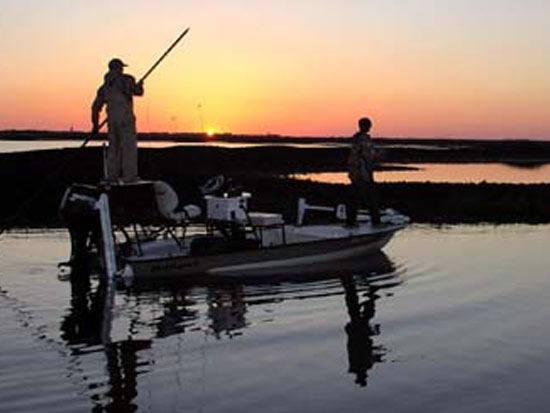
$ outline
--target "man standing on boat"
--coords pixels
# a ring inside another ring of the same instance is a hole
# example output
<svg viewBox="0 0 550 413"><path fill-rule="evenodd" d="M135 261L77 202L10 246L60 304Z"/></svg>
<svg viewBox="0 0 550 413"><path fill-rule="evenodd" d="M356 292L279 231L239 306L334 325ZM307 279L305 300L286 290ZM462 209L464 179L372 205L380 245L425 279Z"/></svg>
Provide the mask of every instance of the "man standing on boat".
<svg viewBox="0 0 550 413"><path fill-rule="evenodd" d="M369 209L372 224L376 225L380 224L380 215L376 190L373 176L373 172L377 157L375 149L369 133L372 126L371 120L365 117L358 120L359 131L352 137L350 152L348 162L348 172L351 183L351 189L350 200L347 210L347 226L356 226L359 207L366 204Z"/></svg>
<svg viewBox="0 0 550 413"><path fill-rule="evenodd" d="M120 58L114 58L108 63L109 71L105 74L103 85L98 89L96 97L92 105L91 115L94 135L99 131L99 115L104 105L106 105L109 143L107 154L107 181L112 182L134 182L138 180L137 155L137 144L135 118L133 110L133 96L142 96L144 91L142 82L136 82L134 77L123 72L125 65Z"/></svg>

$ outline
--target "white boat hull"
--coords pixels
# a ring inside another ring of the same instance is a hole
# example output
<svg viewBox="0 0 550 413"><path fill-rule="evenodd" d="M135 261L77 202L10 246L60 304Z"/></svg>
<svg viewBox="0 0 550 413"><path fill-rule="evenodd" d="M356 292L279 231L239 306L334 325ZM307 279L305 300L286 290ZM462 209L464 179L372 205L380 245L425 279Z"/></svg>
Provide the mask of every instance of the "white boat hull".
<svg viewBox="0 0 550 413"><path fill-rule="evenodd" d="M355 230L346 230L340 225L327 225L307 228L301 227L287 226L286 230L289 237L289 243L279 246L201 256L191 256L187 254L148 254L126 258L126 278L143 279L155 279L169 277L182 277L203 274L226 277L256 277L309 272L322 270L326 263L362 256L379 250L387 244L397 230L403 229L404 225L388 225L378 229L372 229L368 223ZM302 237L301 241L297 238L297 234Z"/></svg>

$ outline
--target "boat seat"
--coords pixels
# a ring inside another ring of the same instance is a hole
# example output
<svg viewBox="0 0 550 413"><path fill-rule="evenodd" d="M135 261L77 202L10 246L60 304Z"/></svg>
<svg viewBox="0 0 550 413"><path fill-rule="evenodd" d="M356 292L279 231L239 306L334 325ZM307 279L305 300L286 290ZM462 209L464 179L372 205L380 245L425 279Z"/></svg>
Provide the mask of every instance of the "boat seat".
<svg viewBox="0 0 550 413"><path fill-rule="evenodd" d="M190 204L185 206L179 210L178 209L179 199L177 194L172 187L165 182L161 181L154 181L153 186L154 192L157 205L158 211L162 217L168 220L173 221L179 224L198 217L201 215L201 210L198 206Z"/></svg>
<svg viewBox="0 0 550 413"><path fill-rule="evenodd" d="M249 222L251 226L262 227L267 227L272 226L283 225L284 221L281 214L274 213L258 212L249 212L248 214Z"/></svg>

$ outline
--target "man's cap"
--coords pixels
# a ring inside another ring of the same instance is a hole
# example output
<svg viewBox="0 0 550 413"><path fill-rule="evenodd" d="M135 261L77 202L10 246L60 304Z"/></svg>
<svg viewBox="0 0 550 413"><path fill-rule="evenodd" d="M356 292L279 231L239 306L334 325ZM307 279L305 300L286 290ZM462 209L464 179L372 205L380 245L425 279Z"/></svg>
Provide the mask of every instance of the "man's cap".
<svg viewBox="0 0 550 413"><path fill-rule="evenodd" d="M111 59L108 65L109 69L113 70L111 69L126 67L127 65L119 58L115 58Z"/></svg>

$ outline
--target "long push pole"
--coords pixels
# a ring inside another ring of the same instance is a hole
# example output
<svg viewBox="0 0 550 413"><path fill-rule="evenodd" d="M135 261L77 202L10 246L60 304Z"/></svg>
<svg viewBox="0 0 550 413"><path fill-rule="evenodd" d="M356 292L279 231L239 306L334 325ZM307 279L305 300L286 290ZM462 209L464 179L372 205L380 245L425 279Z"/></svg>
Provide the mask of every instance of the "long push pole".
<svg viewBox="0 0 550 413"><path fill-rule="evenodd" d="M142 77L138 82L143 82L156 68L164 59L175 47L189 31L190 27L186 28L161 56ZM33 196L29 198L21 205L16 213L11 217L6 220L4 224L0 229L0 237L8 227L8 222L16 218L26 206L30 205L47 186L43 185ZM107 119L104 119L100 124L98 128L92 132L90 134L85 140L79 148L84 148L89 142L91 140L96 137L99 130L107 123ZM59 172L67 165L63 165L58 172Z"/></svg>
<svg viewBox="0 0 550 413"><path fill-rule="evenodd" d="M143 82L156 68L162 61L168 55L190 30L188 26L180 35L170 46L163 54L140 79L139 82Z"/></svg>
<svg viewBox="0 0 550 413"><path fill-rule="evenodd" d="M160 57L140 79L138 83L144 82L145 80L156 68L165 58L176 46L190 30L188 26L168 48ZM86 139L81 146L81 148L85 147L89 142L91 140L96 137L99 131L107 122L107 117L99 124L98 128L91 133Z"/></svg>

